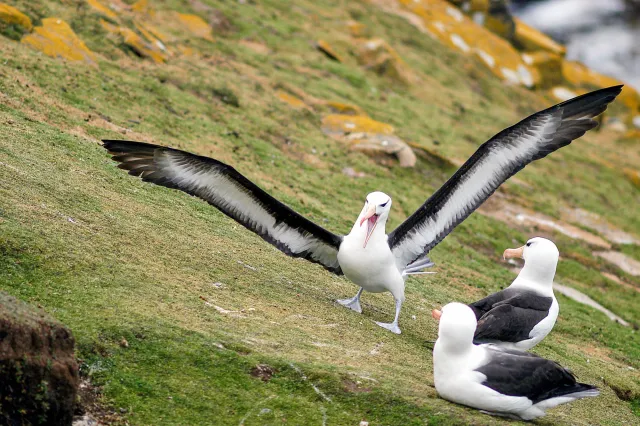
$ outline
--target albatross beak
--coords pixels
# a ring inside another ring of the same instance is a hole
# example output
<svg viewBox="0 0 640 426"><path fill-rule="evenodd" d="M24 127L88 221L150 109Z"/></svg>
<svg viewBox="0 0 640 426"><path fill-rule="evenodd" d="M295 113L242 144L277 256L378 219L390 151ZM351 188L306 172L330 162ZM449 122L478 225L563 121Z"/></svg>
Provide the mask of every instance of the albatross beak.
<svg viewBox="0 0 640 426"><path fill-rule="evenodd" d="M511 258L523 258L523 253L525 245L516 249L506 249L503 254L503 259L505 260Z"/></svg>
<svg viewBox="0 0 640 426"><path fill-rule="evenodd" d="M363 216L360 222L361 227L366 220L367 222L367 232L363 247L365 248L377 224L378 217L375 213L376 210L374 205L372 205Z"/></svg>
<svg viewBox="0 0 640 426"><path fill-rule="evenodd" d="M440 310L434 309L432 311L432 317L436 320L440 320L441 316L442 316L442 312Z"/></svg>

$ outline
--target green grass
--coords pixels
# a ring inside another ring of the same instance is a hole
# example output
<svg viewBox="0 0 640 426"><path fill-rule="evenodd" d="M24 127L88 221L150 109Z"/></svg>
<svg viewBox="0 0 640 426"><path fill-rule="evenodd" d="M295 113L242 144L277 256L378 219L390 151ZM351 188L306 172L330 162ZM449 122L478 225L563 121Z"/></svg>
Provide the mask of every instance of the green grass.
<svg viewBox="0 0 640 426"><path fill-rule="evenodd" d="M227 15L237 30L212 42L193 42L204 57L178 57L161 66L128 55L105 37L95 15L64 3L9 1L35 18L58 16L69 21L91 48L102 56L97 67L47 58L6 38L0 47L0 125L0 288L42 307L73 329L84 374L104 392L103 403L124 411L125 420L135 425L236 424L246 417L245 424L323 424L357 424L362 419L374 424L504 424L501 420L440 400L433 387L431 352L424 342L435 338L436 328L429 311L452 300L471 301L506 286L514 276L499 254L539 232L512 228L476 213L432 252L438 275L407 281L407 299L401 316L402 336L391 335L372 322L390 320L394 308L389 294L363 296L363 316L337 306L332 300L352 296L357 287L313 264L288 258L199 200L177 192L144 183L117 169L98 142L100 138L138 139L183 148L226 161L293 208L335 232L347 233L368 191L383 190L395 199L389 226L395 227L453 172L449 167L420 159L415 169L387 167L320 132L321 111L295 111L274 97L275 88L298 88L317 98L356 103L376 119L395 125L398 135L453 158L464 159L496 131L551 103L523 89L506 87L473 60L454 54L401 20L361 2L302 1L292 5L273 0L242 5L205 1ZM553 409L539 424L638 424L640 337L635 329L618 326L594 310L560 296L561 314L554 332L534 350L571 368L581 380L601 387L603 396ZM580 207L598 213L629 233L640 234L640 220L630 205L638 194L620 171L638 161L634 145L620 144L606 131L593 133L519 173L522 184L507 183L501 193L539 211L558 217L562 207ZM591 247L552 233L562 253L576 253L590 260L584 264L569 256L560 263L557 280L576 287L630 322L640 323L638 292L606 280L599 271L615 272L632 286L640 287L640 281L591 256ZM419 80L414 85L400 86L359 67L343 23L353 17L365 23L371 35L391 42ZM346 61L337 64L313 49L311 41L322 38L333 44ZM250 375L256 364L268 364L277 371L268 383ZM265 56L238 43L246 37L264 43L273 51ZM194 13L181 1L154 2L158 9ZM221 101L214 93L222 87L237 96L239 108ZM354 180L340 172L349 166L368 175ZM621 249L637 259L639 248L635 246ZM239 313L223 315L213 305ZM315 393L312 384L331 400Z"/></svg>

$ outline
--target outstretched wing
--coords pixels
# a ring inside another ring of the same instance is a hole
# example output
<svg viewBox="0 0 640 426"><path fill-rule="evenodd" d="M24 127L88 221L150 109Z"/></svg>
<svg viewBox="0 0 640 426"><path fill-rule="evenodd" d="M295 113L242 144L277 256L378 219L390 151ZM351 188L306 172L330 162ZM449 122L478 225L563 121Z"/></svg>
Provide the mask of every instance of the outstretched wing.
<svg viewBox="0 0 640 426"><path fill-rule="evenodd" d="M623 86L615 86L586 94L534 114L517 124L502 131L483 144L459 170L411 216L390 234L388 241L400 270L419 257L424 256L460 223L474 211L505 181L532 161L542 158L569 143L597 125L593 118L602 113L621 91Z"/></svg>
<svg viewBox="0 0 640 426"><path fill-rule="evenodd" d="M304 258L312 262L320 264L330 271L338 274L342 274L337 258L338 251L342 238L311 222L268 194L230 166L213 159L170 148L139 142L111 140L104 140L103 145L119 163L118 167L128 171L131 175L140 177L145 181L180 190L203 199L289 256Z"/></svg>

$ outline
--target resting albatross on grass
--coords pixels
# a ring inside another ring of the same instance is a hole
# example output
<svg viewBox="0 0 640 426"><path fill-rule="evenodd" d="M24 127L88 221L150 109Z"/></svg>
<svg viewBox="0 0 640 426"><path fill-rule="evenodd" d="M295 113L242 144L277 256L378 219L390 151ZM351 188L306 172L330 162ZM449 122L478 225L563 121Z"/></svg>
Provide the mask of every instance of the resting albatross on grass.
<svg viewBox="0 0 640 426"><path fill-rule="evenodd" d="M481 146L462 167L411 216L387 236L385 226L392 203L389 196L381 192L373 192L366 197L365 204L350 233L345 236L339 236L308 220L271 196L230 166L213 159L161 146L129 141L105 140L103 145L129 174L140 177L145 181L180 190L203 199L288 255L318 263L335 274L343 274L360 287L355 298L337 301L354 311L361 312L359 299L363 290L374 292L391 291L396 303L395 317L393 323L377 323L399 335L398 318L403 300L406 277L433 265L426 254L486 200L504 181L530 163L570 143L598 124L592 119L602 113L621 91L622 85L589 93L539 112L502 131Z"/></svg>
<svg viewBox="0 0 640 426"><path fill-rule="evenodd" d="M558 249L552 241L538 237L530 239L524 246L517 249L506 249L503 258L521 258L525 260L525 265L511 285L505 289L469 305L475 315L478 322L474 337L474 344L491 343L504 348L526 350L531 349L549 334L555 324L559 310L559 305L554 295L552 287L559 256ZM440 319L441 311L433 310L433 318Z"/></svg>
<svg viewBox="0 0 640 426"><path fill-rule="evenodd" d="M595 386L578 383L571 372L554 362L526 352L501 348L491 345L475 346L473 342L476 321L473 311L466 305L458 303L450 303L443 308L439 328L439 334L433 350L434 382L438 394L447 400L482 410L487 413L526 420L531 420L545 415L545 410L580 398L597 396L599 392Z"/></svg>

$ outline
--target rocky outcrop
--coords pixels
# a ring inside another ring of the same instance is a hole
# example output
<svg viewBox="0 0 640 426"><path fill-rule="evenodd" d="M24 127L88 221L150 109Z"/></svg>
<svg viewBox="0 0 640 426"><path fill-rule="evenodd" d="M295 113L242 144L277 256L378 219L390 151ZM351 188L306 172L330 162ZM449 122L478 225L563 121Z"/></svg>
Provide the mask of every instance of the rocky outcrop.
<svg viewBox="0 0 640 426"><path fill-rule="evenodd" d="M74 339L69 329L48 315L0 291L0 425L71 425L79 380L78 367L74 355Z"/></svg>

